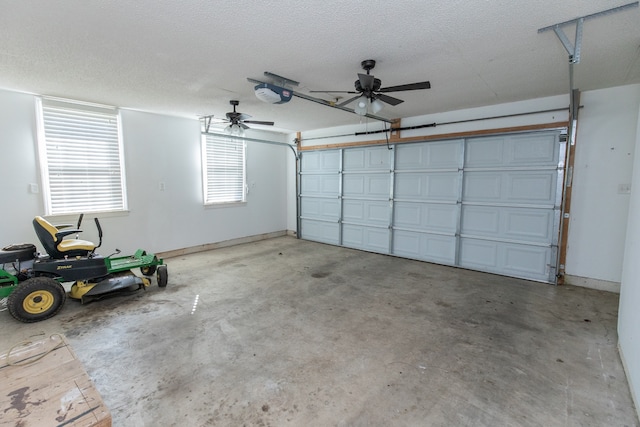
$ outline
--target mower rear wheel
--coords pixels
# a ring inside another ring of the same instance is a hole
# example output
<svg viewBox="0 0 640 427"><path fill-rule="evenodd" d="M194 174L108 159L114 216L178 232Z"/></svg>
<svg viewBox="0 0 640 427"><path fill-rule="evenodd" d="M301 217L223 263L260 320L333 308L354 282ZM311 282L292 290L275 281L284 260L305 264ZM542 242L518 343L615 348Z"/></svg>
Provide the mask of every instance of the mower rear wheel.
<svg viewBox="0 0 640 427"><path fill-rule="evenodd" d="M140 269L141 273L145 276L152 276L156 271L156 265L152 265L148 266L140 267Z"/></svg>
<svg viewBox="0 0 640 427"><path fill-rule="evenodd" d="M165 265L160 265L157 269L157 282L159 287L163 288L167 286L168 280L168 273L167 266Z"/></svg>
<svg viewBox="0 0 640 427"><path fill-rule="evenodd" d="M16 288L9 296L7 302L7 307L11 315L17 320L28 323L36 322L47 319L55 315L62 307L66 299L66 293L62 285L52 278L44 277L33 277L19 284Z"/></svg>

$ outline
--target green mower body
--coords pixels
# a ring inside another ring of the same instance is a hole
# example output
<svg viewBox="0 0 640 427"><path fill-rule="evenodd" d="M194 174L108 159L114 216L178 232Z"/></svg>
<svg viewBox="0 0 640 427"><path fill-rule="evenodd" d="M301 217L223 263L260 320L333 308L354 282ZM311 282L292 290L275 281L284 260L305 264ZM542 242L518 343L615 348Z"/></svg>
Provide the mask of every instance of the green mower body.
<svg viewBox="0 0 640 427"><path fill-rule="evenodd" d="M15 319L25 322L34 322L44 320L53 316L61 309L66 299L67 295L84 303L116 294L127 293L147 288L151 282L150 277L156 272L157 282L160 287L166 287L168 279L167 268L162 258L140 249L130 256L104 257L94 253L95 248L85 254L64 257L38 254L34 244L9 245L0 251L0 301L5 302L8 310ZM72 282L70 290L68 294L62 284ZM97 219L96 219L101 243L103 234ZM137 275L132 272L133 268L139 268L141 274ZM78 225L78 232L81 218Z"/></svg>

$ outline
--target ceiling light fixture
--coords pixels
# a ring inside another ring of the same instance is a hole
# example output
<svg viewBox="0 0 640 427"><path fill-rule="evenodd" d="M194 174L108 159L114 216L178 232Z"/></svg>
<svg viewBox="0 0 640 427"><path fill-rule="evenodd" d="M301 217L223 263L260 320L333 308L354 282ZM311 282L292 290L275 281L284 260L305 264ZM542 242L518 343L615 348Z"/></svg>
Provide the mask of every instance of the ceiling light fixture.
<svg viewBox="0 0 640 427"><path fill-rule="evenodd" d="M363 116L367 114L368 106L370 102L368 98L364 95L357 99L356 105L354 108L354 112L359 115Z"/></svg>
<svg viewBox="0 0 640 427"><path fill-rule="evenodd" d="M372 113L376 114L377 113L382 109L384 105L383 102L377 99L374 99L372 103L371 101L371 109Z"/></svg>
<svg viewBox="0 0 640 427"><path fill-rule="evenodd" d="M383 108L384 104L380 100L373 98L374 99L369 98L365 95L361 95L357 100L356 104L354 108L354 112L359 115L364 116L370 112L374 114L378 113Z"/></svg>
<svg viewBox="0 0 640 427"><path fill-rule="evenodd" d="M225 133L227 133L233 136L243 136L244 134L244 130L239 124L233 123L232 123L224 129Z"/></svg>

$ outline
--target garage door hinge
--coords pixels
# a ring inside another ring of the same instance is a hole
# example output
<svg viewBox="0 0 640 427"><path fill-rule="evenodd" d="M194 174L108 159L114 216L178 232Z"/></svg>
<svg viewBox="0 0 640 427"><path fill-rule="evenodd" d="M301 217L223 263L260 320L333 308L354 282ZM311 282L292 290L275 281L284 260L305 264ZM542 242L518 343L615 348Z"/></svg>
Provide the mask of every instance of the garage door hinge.
<svg viewBox="0 0 640 427"><path fill-rule="evenodd" d="M567 142L567 135L565 134L563 134L559 136L559 142L563 142L561 143Z"/></svg>

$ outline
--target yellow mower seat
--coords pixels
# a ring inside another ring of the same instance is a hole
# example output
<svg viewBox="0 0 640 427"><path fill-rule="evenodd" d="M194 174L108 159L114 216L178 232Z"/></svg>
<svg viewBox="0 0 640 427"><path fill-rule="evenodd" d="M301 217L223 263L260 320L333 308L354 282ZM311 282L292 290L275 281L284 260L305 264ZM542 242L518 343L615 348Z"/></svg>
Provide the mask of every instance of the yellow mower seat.
<svg viewBox="0 0 640 427"><path fill-rule="evenodd" d="M67 256L73 257L78 256L86 256L90 254L95 250L96 246L93 242L77 239L65 239L66 236L80 232L82 230L72 229L67 229L61 230L56 227L40 216L36 216L33 221L34 228L37 235L46 252L53 258L63 258Z"/></svg>

